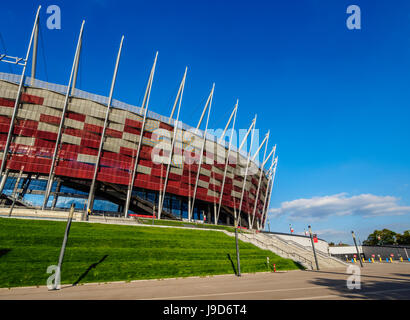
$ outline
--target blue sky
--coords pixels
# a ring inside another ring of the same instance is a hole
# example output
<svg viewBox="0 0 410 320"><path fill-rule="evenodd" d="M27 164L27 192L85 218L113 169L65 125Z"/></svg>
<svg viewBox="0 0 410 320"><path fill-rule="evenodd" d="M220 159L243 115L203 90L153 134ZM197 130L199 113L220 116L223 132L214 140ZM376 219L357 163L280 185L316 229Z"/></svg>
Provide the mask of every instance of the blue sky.
<svg viewBox="0 0 410 320"><path fill-rule="evenodd" d="M182 121L195 126L199 117L203 102L212 86L216 82L211 128L222 128L235 102L239 97L238 128L247 128L254 114L258 114L257 126L262 134L271 129L271 145L276 143L279 161L271 205L270 228L275 231L288 232L290 222L297 233L311 223L314 231L327 240L350 242L350 230L355 230L363 241L374 229L387 227L399 233L410 228L410 24L410 1L309 0L267 1L130 1L92 0L88 1L29 1L4 3L1 8L0 31L9 54L23 56L37 5L42 4L42 42L39 55L38 75L40 79L63 84L67 83L81 21L86 19L79 83L80 89L107 96L121 35L126 35L114 98L133 104L139 104L155 53L159 50L159 59L149 108L155 112L168 115L186 64L189 68L182 108ZM361 30L349 30L346 26L346 9L351 3L361 7ZM60 5L62 18L61 30L46 29L47 7L53 4ZM9 72L9 65L1 64L0 71ZM47 62L43 63L43 51Z"/></svg>

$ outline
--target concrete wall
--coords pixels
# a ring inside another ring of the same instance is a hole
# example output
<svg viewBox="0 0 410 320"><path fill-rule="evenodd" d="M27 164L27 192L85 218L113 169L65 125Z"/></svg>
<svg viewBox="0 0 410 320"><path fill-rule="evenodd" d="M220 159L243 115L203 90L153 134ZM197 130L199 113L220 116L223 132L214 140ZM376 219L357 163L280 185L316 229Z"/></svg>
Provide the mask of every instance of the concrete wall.
<svg viewBox="0 0 410 320"><path fill-rule="evenodd" d="M335 255L350 255L357 254L357 251L355 246L337 246L335 247L329 247L329 250L330 254ZM358 246L359 252L362 253L362 247L360 246Z"/></svg>
<svg viewBox="0 0 410 320"><path fill-rule="evenodd" d="M365 259L370 259L374 254L377 260L380 256L384 261L386 258L390 258L391 254L394 254L393 259L398 260L400 256L405 260L408 260L408 256L410 256L410 246L404 247L406 246L358 246L359 253L363 255ZM329 251L331 255L344 260L348 259L348 260L352 259L353 255L357 253L355 246L342 246L340 247L329 247Z"/></svg>
<svg viewBox="0 0 410 320"><path fill-rule="evenodd" d="M384 261L386 258L390 258L391 254L394 254L393 258L394 260L398 260L400 256L403 257L404 260L408 260L408 256L410 256L410 246L405 247L393 246L362 246L362 249L366 259L371 258L372 254L374 254L378 259L378 254ZM407 255L406 253L407 250Z"/></svg>

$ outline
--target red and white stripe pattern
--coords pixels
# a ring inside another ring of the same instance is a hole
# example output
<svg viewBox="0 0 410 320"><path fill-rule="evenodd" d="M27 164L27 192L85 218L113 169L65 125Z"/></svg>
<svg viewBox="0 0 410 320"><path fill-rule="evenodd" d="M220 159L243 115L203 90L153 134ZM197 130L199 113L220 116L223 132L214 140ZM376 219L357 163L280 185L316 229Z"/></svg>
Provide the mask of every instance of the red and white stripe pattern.
<svg viewBox="0 0 410 320"><path fill-rule="evenodd" d="M47 90L28 87L21 96L21 103L18 111L6 166L10 170L19 171L24 165L24 172L39 173L48 176L64 102L64 95ZM55 167L55 175L84 179L92 179L104 122L106 106L90 100L72 97L68 106L59 150ZM128 185L134 163L142 125L142 116L134 112L113 108L110 113L97 176L97 180L122 185ZM158 128L169 131L169 137L173 136L173 126L155 119L147 119L145 126L144 133L134 186L155 191L162 190L166 173L166 164L157 164L152 161L151 154L153 149L158 142L158 138L154 133ZM185 131L178 129L177 139L174 149L174 155L168 180L167 193L182 196L193 196L198 164L189 164L184 161L185 153L193 150L193 146L184 139ZM196 198L211 203L218 203L223 179L224 161L221 157L221 146L209 141L213 146L214 154L204 149L204 158L200 173ZM231 208L239 206L243 177L240 173L245 171L246 159L232 151L226 178L222 204ZM16 84L0 80L0 156L4 150L18 88ZM260 170L255 174L247 176L242 212L252 214ZM255 218L261 218L267 185L266 175L262 180ZM196 152L200 153L200 148L195 148Z"/></svg>

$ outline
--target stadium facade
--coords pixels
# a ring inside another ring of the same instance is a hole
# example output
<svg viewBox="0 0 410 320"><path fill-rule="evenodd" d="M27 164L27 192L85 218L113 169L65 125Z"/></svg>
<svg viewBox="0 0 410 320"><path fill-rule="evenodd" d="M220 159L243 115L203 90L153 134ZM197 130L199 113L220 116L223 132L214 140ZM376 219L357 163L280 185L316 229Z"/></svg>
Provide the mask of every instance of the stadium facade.
<svg viewBox="0 0 410 320"><path fill-rule="evenodd" d="M256 123L256 115L239 147L234 147L232 143L238 106L238 101L233 109L221 137L217 138L209 133L208 125L210 119L214 88L210 92L197 126L192 128L179 120L187 69L184 74L169 117L160 115L148 110L152 84L156 66L157 54L151 70L143 101L140 108L112 99L124 37L121 39L109 96L105 97L82 91L75 87L80 56L84 21L81 28L69 81L67 86L50 83L35 79L37 35L39 27L38 10L25 59L0 54L0 60L22 66L22 75L0 73L0 116L1 204L7 206L41 207L44 211L68 208L67 203L75 202L77 209L84 210L84 220L89 214L110 213L128 217L134 215L153 215L157 218L199 220L209 223L234 225L261 230L265 224L276 169L275 146L268 151L269 132L251 155ZM29 54L33 50L31 77L25 75ZM242 149L249 139L250 143L249 153ZM261 163L256 160L257 155L264 153Z"/></svg>

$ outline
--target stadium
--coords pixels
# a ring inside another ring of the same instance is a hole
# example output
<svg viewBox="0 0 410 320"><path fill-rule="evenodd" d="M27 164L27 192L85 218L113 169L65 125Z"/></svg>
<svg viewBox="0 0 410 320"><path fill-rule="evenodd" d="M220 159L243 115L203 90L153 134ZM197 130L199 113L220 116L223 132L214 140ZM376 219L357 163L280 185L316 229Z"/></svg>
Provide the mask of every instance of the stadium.
<svg viewBox="0 0 410 320"><path fill-rule="evenodd" d="M269 132L260 144L255 137L256 115L238 147L232 143L238 106L237 102L219 138L210 133L209 124L214 88L210 91L197 126L193 128L179 120L187 70L186 69L168 117L149 110L149 102L158 53L155 57L141 106L134 106L113 99L113 95L123 41L122 37L117 58L109 96L105 97L80 90L75 86L80 57L84 21L81 27L68 85L49 83L36 79L38 16L37 13L25 59L0 54L0 61L22 66L22 74L0 73L0 115L1 205L34 208L45 210L68 210L70 204L75 203L76 209L84 212L83 217L86 221L89 215L114 215L128 218L138 216L189 221L203 221L207 223L240 226L244 228L262 230L265 224L277 165L276 146L268 150ZM31 78L25 75L29 59L31 51ZM249 152L244 148L250 139ZM263 154L263 161L257 161L258 156Z"/></svg>

